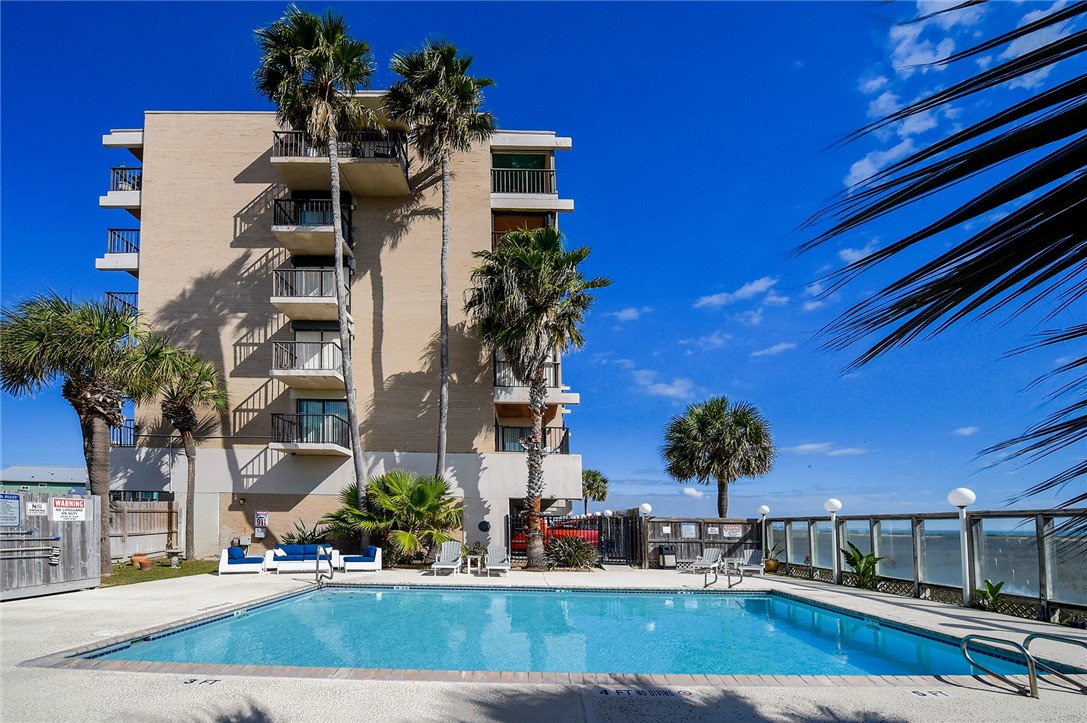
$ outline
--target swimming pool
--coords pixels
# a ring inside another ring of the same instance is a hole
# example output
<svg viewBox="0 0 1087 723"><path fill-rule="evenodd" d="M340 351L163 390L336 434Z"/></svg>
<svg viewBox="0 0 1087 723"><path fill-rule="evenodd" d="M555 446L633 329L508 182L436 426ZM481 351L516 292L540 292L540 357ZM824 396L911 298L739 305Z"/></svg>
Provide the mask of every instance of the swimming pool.
<svg viewBox="0 0 1087 723"><path fill-rule="evenodd" d="M331 588L301 594L175 631L166 631L81 656L110 660L249 665L403 669L658 674L783 675L949 675L974 673L954 643L881 621L809 603L779 593L643 592L492 589ZM1001 673L1019 673L1023 667L998 657L981 656L985 663Z"/></svg>

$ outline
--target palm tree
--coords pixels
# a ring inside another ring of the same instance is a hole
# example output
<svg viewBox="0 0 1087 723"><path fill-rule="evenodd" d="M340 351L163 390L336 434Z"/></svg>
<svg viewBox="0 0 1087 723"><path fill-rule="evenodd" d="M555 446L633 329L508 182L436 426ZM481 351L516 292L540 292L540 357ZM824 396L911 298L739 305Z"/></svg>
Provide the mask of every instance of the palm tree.
<svg viewBox="0 0 1087 723"><path fill-rule="evenodd" d="M197 413L201 408L209 408L221 414L228 410L228 396L217 368L191 351L171 349L161 375L161 410L164 418L169 421L181 436L187 461L187 476L185 522L185 559L190 560L195 559L195 535L194 531L196 480L196 450L195 431L202 426Z"/></svg>
<svg viewBox="0 0 1087 723"><path fill-rule="evenodd" d="M977 175L989 173L992 181L949 213L830 275L828 294L868 270L900 254L915 256L926 242L936 256L843 313L823 331L828 348L842 349L878 331L881 337L850 364L855 368L919 337L929 338L964 320L1006 313L1010 318L1039 307L1046 323L1075 308L1087 291L1087 226L1083 222L1087 200L1087 175L1084 171L1087 122L1087 79L1081 74L1046 89L1025 93L1008 106L1005 91L1031 74L1046 73L1058 62L1087 51L1087 32L1063 32L1087 11L1087 3L1073 3L934 63L939 66L977 61L983 69L964 80L937 91L849 135L847 141L972 97L994 109L992 114L892 164L858 184L807 222L827 227L797 251L807 250L934 196L947 195ZM982 451L1034 460L1080 443L1087 434L1087 405L1081 373L1087 362L1082 352L1044 376L1074 374L1052 397L1070 395L1076 399L1016 437ZM1087 323L1046 331L1019 351L1087 339ZM1080 456L1069 468L1026 490L1021 497L1047 492L1087 475L1087 461ZM1000 52L1000 48L1025 37L1038 46L1024 53ZM1062 503L1066 507L1087 502L1087 490ZM1087 516L1080 516L1069 525L1087 531ZM981 58L1009 58L1000 64L981 64ZM974 2L965 2L937 13L952 12Z"/></svg>
<svg viewBox="0 0 1087 723"><path fill-rule="evenodd" d="M327 148L331 182L332 217L334 230L334 271L342 364L356 483L365 478L352 364L352 345L348 322L343 265L344 251L338 147L339 133L366 125L379 126L376 116L353 93L369 86L374 73L369 43L351 38L344 19L330 11L322 18L291 5L282 18L266 28L257 29L256 34L262 53L261 65L255 73L256 89L276 106L276 119L283 126L302 131L309 142Z"/></svg>
<svg viewBox="0 0 1087 723"><path fill-rule="evenodd" d="M335 537L352 538L365 531L387 542L389 559L394 562L405 555L412 556L425 549L428 553L436 545L453 539L449 531L461 528L463 511L459 500L452 496L449 484L438 477L420 477L413 472L394 470L369 480L364 495L360 498L358 485L352 484L341 490L341 508L324 516L320 522L328 525L328 533Z"/></svg>
<svg viewBox="0 0 1087 723"><path fill-rule="evenodd" d="M58 381L62 382L62 395L74 408L79 418L91 492L100 500L100 556L102 574L109 574L112 570L109 534L110 429L123 423L122 406L125 399L143 395L147 388L146 359L136 343L141 337L136 313L98 301L76 302L51 293L34 297L0 313L0 389L15 396L32 396Z"/></svg>
<svg viewBox="0 0 1087 723"><path fill-rule="evenodd" d="M599 502L604 502L607 497L609 480L599 471L590 469L585 469L582 473L582 480L583 512L587 515L587 502L591 500Z"/></svg>
<svg viewBox="0 0 1087 723"><path fill-rule="evenodd" d="M717 507L719 517L728 517L728 486L743 477L755 477L767 474L772 467L776 452L768 423L753 405L745 402L732 403L724 396L689 405L683 415L674 416L666 427L664 444L661 450L668 474L681 482L695 479L702 484L709 484L710 479L716 480L718 487Z"/></svg>
<svg viewBox="0 0 1087 723"><path fill-rule="evenodd" d="M529 409L532 421L531 436L520 441L527 453L528 478L525 502L528 509L527 530L527 552L529 567L544 567L543 541L538 522L543 486L543 417L546 411L547 365L550 354L584 346L580 326L595 297L589 291L609 286L610 281L604 278L586 279L577 268L591 252L587 246L569 252L564 249L562 236L554 227L509 232L493 251L481 251L473 254L481 262L472 275L473 288L469 289L465 309L472 317L484 347L490 351L502 353L514 374L529 384Z"/></svg>
<svg viewBox="0 0 1087 723"><path fill-rule="evenodd" d="M482 89L494 84L492 79L467 75L473 56L460 56L452 43L429 39L421 50L392 56L391 69L403 78L388 89L384 101L384 108L391 120L404 121L409 125L410 138L421 156L442 167L442 240L440 260L440 371L436 475L445 475L446 441L449 386L448 261L451 209L450 182L450 163L452 152L468 152L474 144L487 140L495 132L495 120L491 114L480 110L483 102Z"/></svg>

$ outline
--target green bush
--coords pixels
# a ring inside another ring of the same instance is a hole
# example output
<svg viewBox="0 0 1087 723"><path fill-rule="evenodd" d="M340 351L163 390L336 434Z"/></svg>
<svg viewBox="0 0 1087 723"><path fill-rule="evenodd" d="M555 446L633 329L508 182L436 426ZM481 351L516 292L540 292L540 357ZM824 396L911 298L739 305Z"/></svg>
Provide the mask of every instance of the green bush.
<svg viewBox="0 0 1087 723"><path fill-rule="evenodd" d="M590 568L598 563L600 556L595 547L580 537L563 537L551 539L545 543L545 559L550 570L556 567L575 568Z"/></svg>
<svg viewBox="0 0 1087 723"><path fill-rule="evenodd" d="M301 519L295 523L295 529L280 536L280 542L283 544L297 545L302 544L314 544L326 542L328 536L330 531L328 527L322 527L319 523L315 523L312 528L307 528Z"/></svg>

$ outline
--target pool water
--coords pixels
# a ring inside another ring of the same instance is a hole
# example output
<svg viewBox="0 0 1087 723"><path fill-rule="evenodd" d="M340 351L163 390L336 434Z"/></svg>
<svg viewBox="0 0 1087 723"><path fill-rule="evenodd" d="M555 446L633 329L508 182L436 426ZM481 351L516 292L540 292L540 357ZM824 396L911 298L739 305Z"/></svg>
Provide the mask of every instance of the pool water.
<svg viewBox="0 0 1087 723"><path fill-rule="evenodd" d="M92 656L107 659L166 662L406 669L674 674L881 675L974 674L956 645L773 594L640 593L471 589L348 589L324 588L209 623ZM986 664L1002 673L1023 673L1023 666L993 657L979 656Z"/></svg>

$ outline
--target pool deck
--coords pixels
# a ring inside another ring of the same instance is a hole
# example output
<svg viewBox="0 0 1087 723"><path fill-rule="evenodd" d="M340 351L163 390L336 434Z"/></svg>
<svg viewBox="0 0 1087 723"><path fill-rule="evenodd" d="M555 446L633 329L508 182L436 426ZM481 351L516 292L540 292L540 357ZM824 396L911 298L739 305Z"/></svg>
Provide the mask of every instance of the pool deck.
<svg viewBox="0 0 1087 723"><path fill-rule="evenodd" d="M1018 695L996 680L970 677L682 676L625 676L506 673L257 668L253 666L188 666L110 661L68 661L78 667L40 667L44 657L219 611L313 586L311 574L268 574L190 577L0 603L0 719L19 723L37 721L230 721L252 723L346 718L391 721L441 720L616 721L638 720L713 721L1087 721L1087 697L1041 680L1038 700ZM736 591L776 591L957 638L975 632L1018 642L1032 632L1053 632L1087 642L1087 632L936 603L783 578L755 576L732 588ZM434 576L414 570L337 574L334 582L391 585L481 585L507 587L663 589L703 589L702 575L611 567L607 571L531 573L515 570L510 577ZM1087 650L1038 640L1031 649L1042 658L1087 667ZM713 589L728 589L723 575Z"/></svg>

